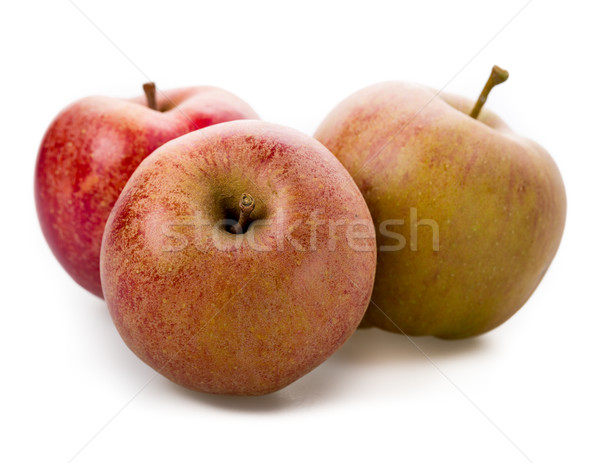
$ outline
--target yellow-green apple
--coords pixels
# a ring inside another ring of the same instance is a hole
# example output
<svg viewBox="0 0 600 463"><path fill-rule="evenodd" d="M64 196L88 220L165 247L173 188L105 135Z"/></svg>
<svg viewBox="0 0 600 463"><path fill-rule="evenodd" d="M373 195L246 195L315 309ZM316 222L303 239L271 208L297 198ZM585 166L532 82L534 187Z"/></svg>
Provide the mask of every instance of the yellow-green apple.
<svg viewBox="0 0 600 463"><path fill-rule="evenodd" d="M143 161L125 186L109 217L103 239L100 266L104 296L117 329L127 345L143 361L171 380L193 390L234 395L260 395L278 390L310 371L334 352L356 329L369 303L376 267L376 236L367 205L347 171L327 149L311 137L281 126L259 121L238 121L215 125L168 142Z"/></svg>
<svg viewBox="0 0 600 463"><path fill-rule="evenodd" d="M507 78L507 73L496 66L477 104L465 98L437 92L424 86L398 82L379 83L359 91L340 103L320 125L314 136L333 152L349 171L366 199L378 231L378 266L372 302L362 323L410 335L432 335L444 338L462 338L481 334L503 323L525 303L540 282L557 251L564 227L566 211L565 189L557 167L547 152L535 142L517 135L496 115L485 109L478 114L491 87Z"/></svg>
<svg viewBox="0 0 600 463"><path fill-rule="evenodd" d="M99 270L99 256L102 235L107 217L120 192L135 169L145 157L162 144L185 133L217 123L239 119L254 119L258 117L249 105L233 94L215 87L192 87L155 93L154 84L146 84L144 88L147 98L123 99L98 96L84 98L67 107L53 121L42 140L35 169L35 198L40 225L47 241L57 259L78 284L102 298Z"/></svg>

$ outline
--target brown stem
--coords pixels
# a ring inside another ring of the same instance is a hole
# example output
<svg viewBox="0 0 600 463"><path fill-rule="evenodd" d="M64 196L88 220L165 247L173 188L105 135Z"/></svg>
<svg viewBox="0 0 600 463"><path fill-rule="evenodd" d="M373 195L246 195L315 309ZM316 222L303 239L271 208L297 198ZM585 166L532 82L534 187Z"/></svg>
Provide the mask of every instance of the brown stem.
<svg viewBox="0 0 600 463"><path fill-rule="evenodd" d="M508 79L509 75L508 71L505 70L497 66L494 66L491 73L489 78L479 96L479 97L470 114L471 118L477 119L482 108L485 103L490 92L492 88Z"/></svg>
<svg viewBox="0 0 600 463"><path fill-rule="evenodd" d="M237 223L230 228L231 232L235 234L241 234L245 232L251 214L255 207L255 201L253 197L249 194L243 193L239 202L240 211L240 215Z"/></svg>
<svg viewBox="0 0 600 463"><path fill-rule="evenodd" d="M146 96L147 102L147 104L150 109L157 110L156 93L156 87L154 82L149 82L144 84L143 85L143 89Z"/></svg>

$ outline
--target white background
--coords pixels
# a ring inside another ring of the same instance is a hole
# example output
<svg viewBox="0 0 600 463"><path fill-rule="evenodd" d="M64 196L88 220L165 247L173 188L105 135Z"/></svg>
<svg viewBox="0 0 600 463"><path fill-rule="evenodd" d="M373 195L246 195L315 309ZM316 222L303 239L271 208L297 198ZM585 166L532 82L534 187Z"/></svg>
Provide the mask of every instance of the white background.
<svg viewBox="0 0 600 463"><path fill-rule="evenodd" d="M1 302L0 460L8 462L250 461L583 462L600 460L599 299L599 114L598 15L592 2L566 2L537 0L368 2L181 2L72 0L57 1L3 2L0 8L1 94ZM383 80L411 80L475 98L494 63L509 70L512 78L492 93L487 104L518 132L538 141L553 155L563 175L568 195L568 219L562 245L545 279L525 307L504 325L480 338L451 342L427 338L410 339L376 330L359 332L322 366L280 392L260 398L228 398L189 392L157 376L133 355L120 340L102 301L75 285L55 260L39 229L33 201L33 169L39 142L52 118L68 103L92 93L126 97L141 94L141 84L149 78L163 88L208 84L224 87L248 101L265 120L292 126L310 134L335 104L358 88Z"/></svg>

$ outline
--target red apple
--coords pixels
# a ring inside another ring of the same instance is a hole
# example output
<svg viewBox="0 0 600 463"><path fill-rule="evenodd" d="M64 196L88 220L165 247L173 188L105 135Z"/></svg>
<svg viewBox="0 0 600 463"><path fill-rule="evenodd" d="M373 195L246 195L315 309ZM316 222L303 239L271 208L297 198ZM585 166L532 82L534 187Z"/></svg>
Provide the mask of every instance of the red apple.
<svg viewBox="0 0 600 463"><path fill-rule="evenodd" d="M164 145L142 162L125 187L108 219L101 252L102 285L109 311L122 338L137 356L169 379L188 388L206 392L239 395L256 395L272 392L286 386L324 361L351 335L364 315L372 289L376 263L375 232L367 205L347 171L325 147L312 138L297 131L261 121L235 121L214 126L181 137Z"/></svg>
<svg viewBox="0 0 600 463"><path fill-rule="evenodd" d="M215 87L194 87L160 92L155 99L153 84L146 84L148 106L143 98L127 99L93 96L79 100L62 111L51 124L41 144L35 170L35 200L42 230L51 249L61 264L77 283L97 296L102 297L99 269L100 246L106 220L123 187L140 162L158 147L170 140L194 130L214 124L237 119L254 119L258 117L249 105L231 93Z"/></svg>

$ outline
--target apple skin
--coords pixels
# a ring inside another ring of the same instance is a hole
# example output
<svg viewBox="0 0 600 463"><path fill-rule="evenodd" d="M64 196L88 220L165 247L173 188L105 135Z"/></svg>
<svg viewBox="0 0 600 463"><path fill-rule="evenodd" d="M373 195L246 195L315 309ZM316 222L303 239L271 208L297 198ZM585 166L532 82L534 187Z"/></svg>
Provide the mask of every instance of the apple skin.
<svg viewBox="0 0 600 463"><path fill-rule="evenodd" d="M194 130L222 122L238 119L257 119L257 115L245 102L227 91L213 87L191 87L182 89L164 91L157 94L157 111L147 107L144 98L122 99L99 96L87 97L72 104L58 115L47 130L40 147L35 169L34 192L38 216L44 236L57 259L76 282L95 295L102 297L99 269L99 257L102 236L106 220L125 183L142 160L158 147L172 139Z"/></svg>
<svg viewBox="0 0 600 463"><path fill-rule="evenodd" d="M230 395L261 395L281 389L316 367L338 349L356 329L369 303L376 267L375 233L367 205L346 170L328 150L311 137L291 129L260 121L235 121L208 127L167 143L142 162L125 187L108 219L101 252L101 272L104 295L115 325L126 344L143 361L174 382L193 390ZM238 236L213 226L235 209L243 192L254 196L256 204L248 231ZM365 241L358 245L343 238L355 220L363 224L353 231L365 233ZM337 223L334 236L327 231L330 223Z"/></svg>
<svg viewBox="0 0 600 463"><path fill-rule="evenodd" d="M565 222L566 200L564 185L556 165L546 151L534 142L515 134L492 112L484 108L477 121L468 116L474 102L456 95L442 94L437 98L434 90L415 84L388 82L367 87L344 100L329 114L316 131L315 137L333 152L349 171L363 194L375 221L379 253L373 300L362 324L411 335L431 335L449 339L470 337L489 331L511 317L530 297L548 268L559 246ZM416 208L417 220L432 219L439 225L439 250L434 250L433 226L416 226L416 250L411 249L410 208ZM407 242L402 249L384 253L380 247L402 243L388 232L400 233ZM381 223L389 219L403 219L405 224L390 226L382 235Z"/></svg>

